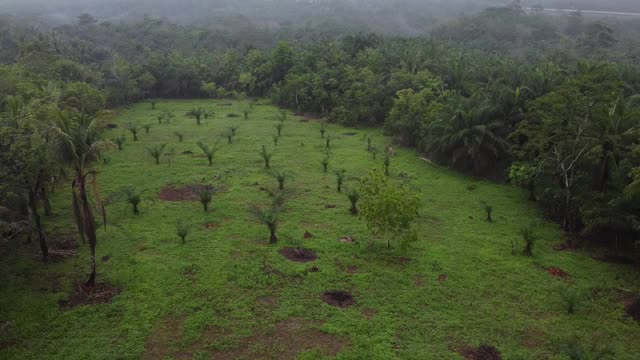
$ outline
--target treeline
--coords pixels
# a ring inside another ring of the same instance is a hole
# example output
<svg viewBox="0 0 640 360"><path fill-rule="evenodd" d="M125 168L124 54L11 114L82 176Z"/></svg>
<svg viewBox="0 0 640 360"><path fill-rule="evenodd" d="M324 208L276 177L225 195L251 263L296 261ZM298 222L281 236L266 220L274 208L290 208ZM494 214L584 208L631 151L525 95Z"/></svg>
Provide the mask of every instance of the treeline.
<svg viewBox="0 0 640 360"><path fill-rule="evenodd" d="M536 201L567 230L602 241L627 254L637 253L640 180L640 148L638 144L640 70L632 65L576 56L558 58L553 51L526 62L477 50L469 50L424 37L409 38L362 34L338 36L308 32L287 34L289 41L280 41L272 47L253 47L251 41L226 44L213 32L151 19L132 25L99 24L91 16L82 16L77 23L39 34L27 42L17 41L15 62L0 67L0 96L24 104L40 103L43 98L55 107L68 109L73 114L96 114L104 107L115 107L154 97L188 98L201 97L270 97L275 104L303 113L321 114L329 121L351 126L380 126L400 144L414 148L433 161L476 176L489 177L527 188L531 201ZM11 101L4 101L4 119L15 118ZM507 9L514 16L524 16L516 9Z"/></svg>

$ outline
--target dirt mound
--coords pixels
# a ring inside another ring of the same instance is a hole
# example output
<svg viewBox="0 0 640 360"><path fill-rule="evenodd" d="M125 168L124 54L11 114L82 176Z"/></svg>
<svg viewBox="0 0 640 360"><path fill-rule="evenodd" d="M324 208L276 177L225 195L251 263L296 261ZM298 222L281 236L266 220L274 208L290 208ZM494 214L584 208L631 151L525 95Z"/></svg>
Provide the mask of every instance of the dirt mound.
<svg viewBox="0 0 640 360"><path fill-rule="evenodd" d="M482 345L476 348L465 348L460 351L460 353L465 359L470 360L501 360L501 355L499 351L495 347L488 345Z"/></svg>
<svg viewBox="0 0 640 360"><path fill-rule="evenodd" d="M77 292L72 295L69 300L60 300L59 303L60 308L65 309L70 309L77 306L90 305L95 305L104 303L108 303L119 293L119 289L113 287L106 283L98 283L92 288L87 288L81 285L78 288Z"/></svg>
<svg viewBox="0 0 640 360"><path fill-rule="evenodd" d="M559 278L566 279L570 277L570 274L567 272L559 268L555 267L551 266L553 267L548 267L544 269L551 275Z"/></svg>
<svg viewBox="0 0 640 360"><path fill-rule="evenodd" d="M350 293L343 291L328 291L323 294L322 298L324 302L332 306L344 308L351 306L356 302L353 297Z"/></svg>
<svg viewBox="0 0 640 360"><path fill-rule="evenodd" d="M184 186L180 187L171 185L172 186L167 186L162 189L159 194L159 198L164 201L197 201L199 198L198 193L205 190L213 191L215 189L209 185L192 185Z"/></svg>
<svg viewBox="0 0 640 360"><path fill-rule="evenodd" d="M118 126L117 124L109 123L110 124L106 124L105 127L105 128L112 129L117 128Z"/></svg>
<svg viewBox="0 0 640 360"><path fill-rule="evenodd" d="M639 297L636 301L626 307L626 311L628 315L632 317L635 320L640 321L640 299Z"/></svg>
<svg viewBox="0 0 640 360"><path fill-rule="evenodd" d="M303 263L313 261L317 259L315 252L309 249L301 248L292 248L288 247L286 248L282 248L279 252L280 254L290 260Z"/></svg>

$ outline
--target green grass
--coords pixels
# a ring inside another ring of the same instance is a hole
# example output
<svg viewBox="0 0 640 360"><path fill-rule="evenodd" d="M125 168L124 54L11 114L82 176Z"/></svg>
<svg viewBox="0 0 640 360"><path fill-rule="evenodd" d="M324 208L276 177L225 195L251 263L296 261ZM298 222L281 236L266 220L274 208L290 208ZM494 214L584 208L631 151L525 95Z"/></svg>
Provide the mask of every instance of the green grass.
<svg viewBox="0 0 640 360"><path fill-rule="evenodd" d="M89 268L88 244L81 244L77 255L61 263L40 264L35 245L11 244L0 265L0 359L136 359L144 355L153 340L170 343L158 353L167 358L212 358L218 350L236 351L261 334L273 334L277 323L293 318L311 319L316 330L334 335L346 344L338 359L461 359L453 349L484 344L494 345L506 359L561 359L564 342L574 338L587 347L599 341L613 346L617 359L635 359L640 349L639 324L625 317L616 289L640 293L639 274L629 267L600 263L584 252L554 251L552 246L565 240L557 225L545 222L520 189L472 179L426 162L410 150L398 149L389 169L395 182L409 184L423 200L418 223L419 239L405 254L381 242L370 250L365 223L349 213L350 203L345 193L337 193L334 169L347 169L345 188L357 186L357 179L373 168L383 169L383 155L373 160L363 136L369 135L380 150L390 142L378 129L348 129L331 124L332 152L328 173L322 171L325 141L320 137L320 123L289 116L277 147L271 141L279 110L269 105L256 105L248 119L227 117L228 113L242 113L246 103L225 101L161 101L154 112L146 102L122 111L114 122L120 127L107 131L107 137L127 136L123 151L110 151L108 163L97 166L101 195L107 202L108 227L99 229L97 257L110 256L109 262L98 262L98 282L108 282L122 290L112 303L61 310L57 304L75 291L74 283L84 280ZM277 182L266 170L258 152L263 144L274 153L270 167L294 174L284 185L290 193L281 221L278 244L268 245L268 229L251 218L250 205L268 205L270 198L261 188L277 189ZM54 195L54 216L45 220L50 241L77 236L72 222L68 186L60 186ZM204 184L218 188L206 213L198 201L164 202L157 195L165 185ZM532 258L511 254L511 242L534 219L539 239ZM583 303L575 315L568 314L563 298L566 287L606 289ZM303 246L315 250L319 260L304 264L288 261L277 252L283 246ZM240 126L232 144L222 140L211 167L197 145L198 141L211 145L233 124ZM357 304L348 308L334 308L322 302L321 295L326 290L350 290ZM129 186L143 192L139 215L134 216L126 198L116 195ZM198 105L216 112L199 126L184 113ZM138 142L133 142L125 127L129 121L139 125L154 123L148 135L141 131ZM262 345L243 355L264 358L278 358L278 348ZM192 224L192 230L183 246L175 231L178 219ZM570 282L552 277L541 266L556 266L572 274ZM167 143L159 166L145 148ZM171 123L158 125L155 116L165 109L176 113ZM320 357L320 350L308 349L299 356L308 359ZM493 207L493 223L485 222L485 202ZM337 240L349 234L358 241L348 245ZM213 230L203 226L211 221L221 225ZM175 131L185 134L184 142L178 142ZM314 234L312 239L302 239L306 230Z"/></svg>

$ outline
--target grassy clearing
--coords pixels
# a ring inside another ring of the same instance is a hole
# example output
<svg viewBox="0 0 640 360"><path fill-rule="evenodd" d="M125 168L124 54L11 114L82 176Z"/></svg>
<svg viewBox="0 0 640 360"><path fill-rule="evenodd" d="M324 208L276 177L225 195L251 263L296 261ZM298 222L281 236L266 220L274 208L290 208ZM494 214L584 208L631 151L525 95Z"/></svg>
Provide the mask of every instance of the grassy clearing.
<svg viewBox="0 0 640 360"><path fill-rule="evenodd" d="M556 251L551 248L565 240L555 224L544 222L521 190L470 179L426 162L411 151L400 149L391 161L390 174L397 182L409 184L422 198L418 240L407 253L386 249L383 241L369 250L365 224L349 213L351 205L345 191L337 193L335 170L346 170L344 189L357 186L357 179L373 167L383 168L384 156L367 153L366 135L379 150L389 142L378 130L329 127L332 154L326 174L321 163L326 155L319 122L288 116L276 147L272 138L280 111L269 105L256 105L246 121L243 115L246 103L223 101L161 101L153 111L150 104L138 104L122 112L114 122L118 127L107 131L108 138L127 137L122 150L109 152L107 163L98 167L101 196L106 200L108 227L98 232L98 259L98 280L121 289L111 303L60 310L58 301L70 298L75 283L83 281L89 266L87 244L81 244L78 255L64 262L46 265L39 263L35 246L17 245L0 263L0 357L5 359L272 358L300 357L308 360L337 353L338 359L371 358L461 358L462 349L488 344L497 348L506 359L562 358L563 343L573 338L588 347L599 341L612 345L618 359L634 359L640 349L639 324L625 317L620 293L640 294L638 273L626 266L601 263L582 252ZM290 192L281 220L278 243L270 246L268 228L254 221L249 210L251 205L269 205L267 190L276 190L279 182L266 169L258 152L264 144L272 154L271 169L290 172L284 187ZM67 187L61 187L55 192L54 215L45 225L53 242L75 236ZM198 199L179 202L161 201L158 194L169 184L177 188L199 184L212 186L215 191L206 213ZM533 220L539 238L532 258L512 254L511 243ZM571 315L567 310L565 290L569 288L602 289ZM347 308L332 307L321 301L324 291L343 290L352 293L356 304ZM303 247L314 250L319 259L304 263L289 261L278 252L284 247ZM213 146L233 125L240 125L232 142L220 141L211 166L197 142ZM133 187L140 193L139 215L135 215L122 190ZM216 112L199 124L184 114L198 106ZM130 123L140 126L152 124L149 133L139 132L135 143L125 126ZM180 220L192 229L182 245L175 228ZM571 274L567 280L552 276L543 268L554 266ZM157 124L156 116L166 109L177 114L169 123ZM147 149L166 144L158 166ZM492 224L486 221L485 204L492 206ZM357 240L352 245L338 240L347 235ZM313 237L304 240L307 230Z"/></svg>

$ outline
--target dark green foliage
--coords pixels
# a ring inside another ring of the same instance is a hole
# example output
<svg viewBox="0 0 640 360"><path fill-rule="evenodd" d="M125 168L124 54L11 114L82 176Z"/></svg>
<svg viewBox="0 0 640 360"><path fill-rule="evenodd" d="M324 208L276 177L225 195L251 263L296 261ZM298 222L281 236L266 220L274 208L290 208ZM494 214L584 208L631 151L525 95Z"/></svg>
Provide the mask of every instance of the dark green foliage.
<svg viewBox="0 0 640 360"><path fill-rule="evenodd" d="M391 161L389 154L387 154L389 153L385 154L384 163L384 172L386 176L389 176L389 169Z"/></svg>
<svg viewBox="0 0 640 360"><path fill-rule="evenodd" d="M345 179L346 170L342 169L335 171L337 188L337 191L340 192L342 191L342 186Z"/></svg>
<svg viewBox="0 0 640 360"><path fill-rule="evenodd" d="M191 231L191 227L189 224L182 220L178 220L176 224L176 232L179 237L180 237L182 245L183 243L184 245L186 238Z"/></svg>
<svg viewBox="0 0 640 360"><path fill-rule="evenodd" d="M258 221L263 224L267 226L270 234L269 243L275 243L278 241L277 234L279 216L282 211L284 203L284 196L281 192L274 195L271 205L269 207L263 208L254 205L250 208L251 212Z"/></svg>
<svg viewBox="0 0 640 360"><path fill-rule="evenodd" d="M120 135L122 136L112 139L112 142L117 145L119 151L120 151L124 148L122 147L126 140L124 135Z"/></svg>
<svg viewBox="0 0 640 360"><path fill-rule="evenodd" d="M350 212L354 215L357 215L358 213L357 203L360 197L360 194L358 189L352 188L348 189L346 194L351 204Z"/></svg>
<svg viewBox="0 0 640 360"><path fill-rule="evenodd" d="M273 141L275 146L277 146L280 138L280 135L274 134L273 136L272 134Z"/></svg>
<svg viewBox="0 0 640 360"><path fill-rule="evenodd" d="M524 256L533 256L533 249L534 245L537 240L537 234L536 234L533 226L529 226L521 229L520 233L525 245L523 252Z"/></svg>
<svg viewBox="0 0 640 360"><path fill-rule="evenodd" d="M193 117L196 119L197 125L201 125L201 120L204 116L205 118L209 116L209 114L205 109L201 107L197 107L190 110L187 114L188 116Z"/></svg>
<svg viewBox="0 0 640 360"><path fill-rule="evenodd" d="M322 161L321 159L321 164L323 168L323 172L327 174L329 162L329 157L325 157Z"/></svg>
<svg viewBox="0 0 640 360"><path fill-rule="evenodd" d="M270 169L270 161L272 157L273 153L269 153L266 148L266 146L262 145L262 147L259 153L264 162L265 166L265 169Z"/></svg>
<svg viewBox="0 0 640 360"><path fill-rule="evenodd" d="M370 149L371 155L372 153L372 158L375 160L377 157L377 153L378 155L379 151L377 148L373 147Z"/></svg>
<svg viewBox="0 0 640 360"><path fill-rule="evenodd" d="M286 110L280 110L279 114L278 119L280 122L280 124L284 124L284 123L287 119L288 115Z"/></svg>
<svg viewBox="0 0 640 360"><path fill-rule="evenodd" d="M167 123L170 123L172 118L176 117L175 116L175 114L171 111L166 110L165 112L164 110L163 116Z"/></svg>
<svg viewBox="0 0 640 360"><path fill-rule="evenodd" d="M583 289L578 288L574 287L570 287L562 290L561 294L562 298L565 303L568 314L573 314L579 310L584 302L588 299L588 292Z"/></svg>
<svg viewBox="0 0 640 360"><path fill-rule="evenodd" d="M166 144L162 144L160 145L156 145L150 148L147 148L148 153L155 159L156 165L160 165L160 159L166 146Z"/></svg>
<svg viewBox="0 0 640 360"><path fill-rule="evenodd" d="M156 104L158 103L154 100L153 100L151 101L150 102L151 105L153 111L154 110L156 109Z"/></svg>
<svg viewBox="0 0 640 360"><path fill-rule="evenodd" d="M131 204L133 210L133 214L139 214L139 210L138 207L141 201L141 193L135 189L133 188L129 188L125 190L125 194L127 202Z"/></svg>
<svg viewBox="0 0 640 360"><path fill-rule="evenodd" d="M174 132L174 134L177 138L178 137L179 142L182 142L183 140L184 135L182 133L178 132Z"/></svg>
<svg viewBox="0 0 640 360"><path fill-rule="evenodd" d="M137 133L138 135L139 128L135 125L131 123L130 122L127 126L127 128L131 133L133 137L133 141L137 141L138 140Z"/></svg>
<svg viewBox="0 0 640 360"><path fill-rule="evenodd" d="M205 212L208 211L208 207L211 202L213 198L213 192L211 189L205 187L205 188L201 189L198 193L199 200L202 205Z"/></svg>
<svg viewBox="0 0 640 360"><path fill-rule="evenodd" d="M493 222L493 221L492 217L493 207L485 203L484 208L486 215L486 221L489 222Z"/></svg>
<svg viewBox="0 0 640 360"><path fill-rule="evenodd" d="M213 165L213 159L216 152L218 151L219 147L219 142L217 142L212 146L211 147L206 144L202 142L198 142L197 144L207 158L210 167L211 166Z"/></svg>
<svg viewBox="0 0 640 360"><path fill-rule="evenodd" d="M331 141L332 139L330 135L328 133L326 136L325 143L325 147L327 150L331 149Z"/></svg>
<svg viewBox="0 0 640 360"><path fill-rule="evenodd" d="M570 360L600 360L615 359L615 352L609 344L599 341L592 342L588 347L581 345L577 339L573 339L564 344L564 352Z"/></svg>
<svg viewBox="0 0 640 360"><path fill-rule="evenodd" d="M146 124L144 125L143 126L144 130L145 128L145 133L149 133L149 131L152 126L150 124Z"/></svg>
<svg viewBox="0 0 640 360"><path fill-rule="evenodd" d="M163 113L161 114L159 114L156 118L158 122L158 124L162 124L162 122L165 118L165 114Z"/></svg>
<svg viewBox="0 0 640 360"><path fill-rule="evenodd" d="M277 131L277 135L280 136L281 136L281 133L284 127L284 124L280 123L279 123L275 125L274 126Z"/></svg>
<svg viewBox="0 0 640 360"><path fill-rule="evenodd" d="M237 132L237 131L239 128L239 126L237 125L233 125L229 127L228 128L228 129L231 133L232 136L236 136Z"/></svg>
<svg viewBox="0 0 640 360"><path fill-rule="evenodd" d="M249 115L251 111L247 109L244 109L243 112L245 121L246 120L248 120Z"/></svg>

